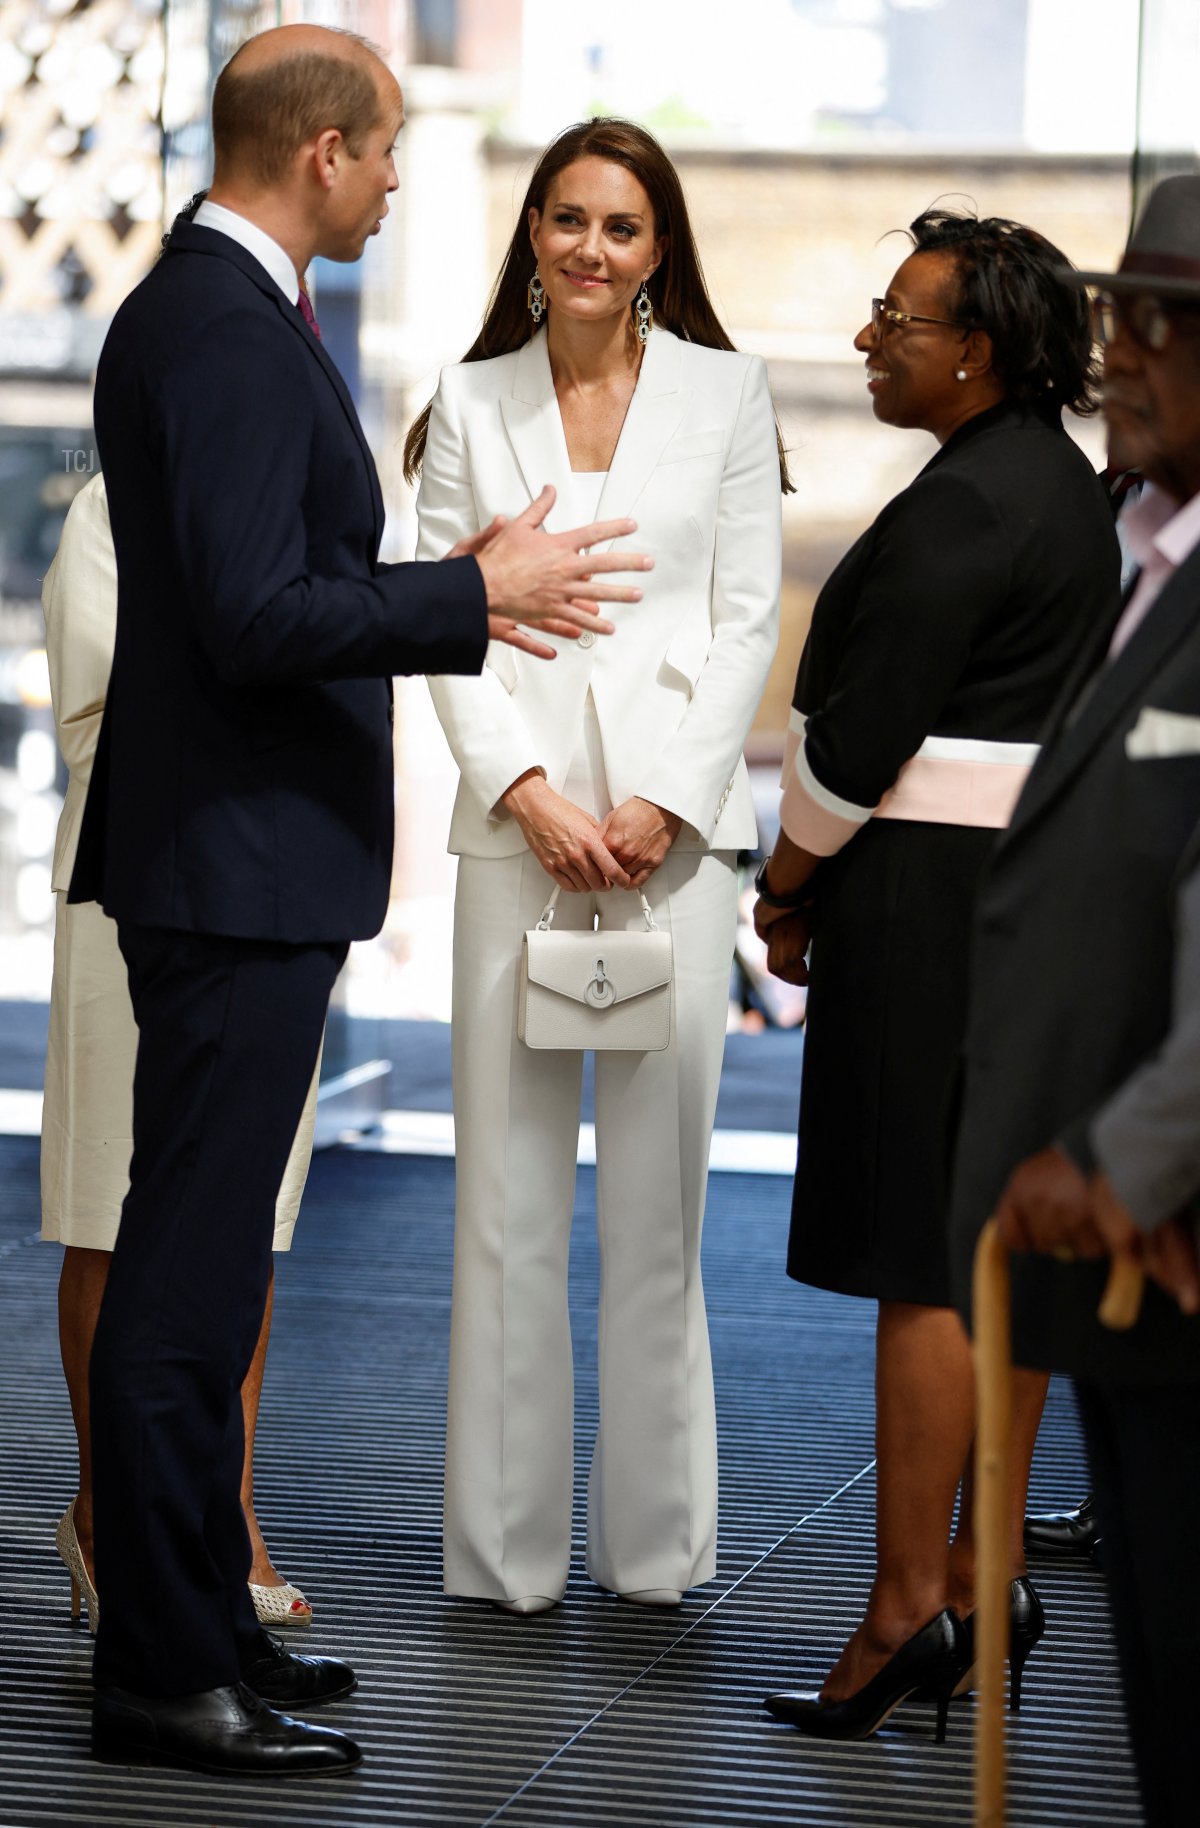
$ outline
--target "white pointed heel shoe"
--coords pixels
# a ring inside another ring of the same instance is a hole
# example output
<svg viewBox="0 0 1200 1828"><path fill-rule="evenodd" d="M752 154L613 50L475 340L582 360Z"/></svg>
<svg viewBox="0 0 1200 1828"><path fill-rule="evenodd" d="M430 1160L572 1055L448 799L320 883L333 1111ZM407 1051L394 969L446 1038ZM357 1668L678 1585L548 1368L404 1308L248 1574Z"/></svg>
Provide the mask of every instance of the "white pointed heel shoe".
<svg viewBox="0 0 1200 1828"><path fill-rule="evenodd" d="M497 1600L493 1602L496 1607L509 1613L520 1616L530 1616L551 1610L558 1604L558 1600L542 1595L531 1595L509 1600Z"/></svg>
<svg viewBox="0 0 1200 1828"><path fill-rule="evenodd" d="M81 1614L81 1600L86 1601L88 1627L94 1635L98 1626L98 1600L95 1587L88 1573L79 1543L74 1521L75 1501L74 1497L56 1527L55 1542L57 1551L67 1569L71 1579L72 1618L79 1622Z"/></svg>
<svg viewBox="0 0 1200 1828"><path fill-rule="evenodd" d="M682 1592L674 1589L646 1589L618 1594L619 1598L641 1606L666 1609L679 1607L682 1602Z"/></svg>
<svg viewBox="0 0 1200 1828"><path fill-rule="evenodd" d="M265 1586L249 1582L249 1588L259 1623L273 1628L295 1628L309 1626L313 1617L312 1607L303 1594L295 1585L287 1583L277 1586Z"/></svg>

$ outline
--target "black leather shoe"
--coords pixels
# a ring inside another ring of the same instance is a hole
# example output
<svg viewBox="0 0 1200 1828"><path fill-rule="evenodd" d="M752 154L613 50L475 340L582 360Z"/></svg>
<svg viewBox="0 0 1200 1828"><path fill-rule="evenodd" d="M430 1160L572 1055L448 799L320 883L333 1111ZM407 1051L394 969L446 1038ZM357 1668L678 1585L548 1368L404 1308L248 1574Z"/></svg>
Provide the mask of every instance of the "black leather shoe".
<svg viewBox="0 0 1200 1828"><path fill-rule="evenodd" d="M1024 1545L1028 1554L1059 1557L1094 1554L1100 1540L1099 1523L1090 1495L1075 1509L1052 1513L1027 1515L1024 1521Z"/></svg>
<svg viewBox="0 0 1200 1828"><path fill-rule="evenodd" d="M272 1706L317 1705L339 1699L353 1692L357 1685L355 1673L349 1665L337 1659L289 1653L272 1633L262 1632L264 1651L242 1668L242 1682Z"/></svg>
<svg viewBox="0 0 1200 1828"><path fill-rule="evenodd" d="M794 1726L807 1735L826 1739L857 1740L870 1737L900 1703L925 1691L937 1701L937 1744L945 1740L948 1704L971 1659L962 1622L947 1608L914 1634L863 1688L843 1701L824 1701L819 1694L792 1692L769 1695L764 1704L773 1716Z"/></svg>
<svg viewBox="0 0 1200 1828"><path fill-rule="evenodd" d="M344 1734L299 1722L273 1710L243 1684L176 1698L146 1698L116 1687L97 1689L93 1701L92 1753L101 1762L119 1764L149 1763L175 1765L244 1777L328 1776L351 1770L362 1761L361 1749Z"/></svg>

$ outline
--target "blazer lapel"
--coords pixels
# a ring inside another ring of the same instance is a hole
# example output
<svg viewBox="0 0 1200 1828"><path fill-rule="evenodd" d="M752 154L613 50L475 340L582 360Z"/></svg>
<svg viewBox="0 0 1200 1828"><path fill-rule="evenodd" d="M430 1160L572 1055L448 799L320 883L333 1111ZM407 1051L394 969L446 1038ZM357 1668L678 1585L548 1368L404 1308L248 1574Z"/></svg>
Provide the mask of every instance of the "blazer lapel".
<svg viewBox="0 0 1200 1828"><path fill-rule="evenodd" d="M385 513L377 469L360 422L352 397L340 372L326 351L322 342L311 333L300 314L274 286L273 295L279 311L293 332L301 338L305 347L322 369L330 382L361 450L366 468L371 497L374 527L373 552L377 557L383 534Z"/></svg>
<svg viewBox="0 0 1200 1828"><path fill-rule="evenodd" d="M664 450L680 424L689 399L689 390L679 388L680 343L671 333L656 328L647 343L640 372L598 505L597 519L629 517Z"/></svg>
<svg viewBox="0 0 1200 1828"><path fill-rule="evenodd" d="M342 376L320 342L308 330L298 310L293 307L257 259L237 242L218 231L186 221L178 221L170 232L165 251L168 256L177 253L199 253L227 260L239 268L276 307L291 330L302 338L305 345L324 371L332 386L362 452L371 496L374 527L374 551L377 556L382 537L385 515L376 466L363 432L353 400Z"/></svg>
<svg viewBox="0 0 1200 1828"><path fill-rule="evenodd" d="M652 333L600 499L597 519L628 517L681 420L688 401L688 391L679 387L680 352L677 338L659 329ZM511 394L500 399L502 418L532 501L547 482L556 483L571 467L549 363L546 335L543 329L521 348Z"/></svg>
<svg viewBox="0 0 1200 1828"><path fill-rule="evenodd" d="M1117 606L1108 614L1100 618L1088 633L1084 645L1070 670L1045 722L1041 737L1042 755L1047 758L1053 753L1053 745L1064 728L1074 721L1102 675L1114 630L1135 586L1132 582L1127 591L1123 593Z"/></svg>
<svg viewBox="0 0 1200 1828"><path fill-rule="evenodd" d="M535 500L547 483L557 484L570 467L563 429L551 375L545 330L539 330L520 350L511 394L500 398L502 418L531 501Z"/></svg>
<svg viewBox="0 0 1200 1828"><path fill-rule="evenodd" d="M1120 654L1101 671L1074 717L1070 715L1072 704L1093 673L1107 645L1099 634L1074 675L1072 692L1064 692L1056 712L1056 724L1020 798L1003 842L1007 843L1055 800L1139 697L1179 644L1200 625L1200 553L1197 549L1174 573Z"/></svg>

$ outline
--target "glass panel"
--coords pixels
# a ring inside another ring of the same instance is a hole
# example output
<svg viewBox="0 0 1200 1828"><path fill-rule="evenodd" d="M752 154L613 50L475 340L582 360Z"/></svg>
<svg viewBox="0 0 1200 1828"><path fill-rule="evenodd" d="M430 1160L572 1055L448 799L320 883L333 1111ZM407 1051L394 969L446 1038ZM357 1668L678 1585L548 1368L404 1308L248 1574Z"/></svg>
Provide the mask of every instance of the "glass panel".
<svg viewBox="0 0 1200 1828"><path fill-rule="evenodd" d="M1142 0L1139 60L1137 147L1135 162L1135 210L1161 176L1200 169L1200 113L1195 102L1200 89L1200 9L1193 0Z"/></svg>
<svg viewBox="0 0 1200 1828"><path fill-rule="evenodd" d="M458 13L457 0L413 0L411 62L415 64L453 66L457 61Z"/></svg>

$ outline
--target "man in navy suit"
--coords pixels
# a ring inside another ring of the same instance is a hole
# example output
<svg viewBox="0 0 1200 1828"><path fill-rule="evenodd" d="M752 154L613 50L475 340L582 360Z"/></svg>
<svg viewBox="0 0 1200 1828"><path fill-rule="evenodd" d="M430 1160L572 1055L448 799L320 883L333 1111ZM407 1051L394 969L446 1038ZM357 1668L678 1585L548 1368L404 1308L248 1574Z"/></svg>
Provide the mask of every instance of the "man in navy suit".
<svg viewBox="0 0 1200 1828"><path fill-rule="evenodd" d="M513 523L494 525L437 564L380 565L384 510L374 466L346 386L324 351L299 278L314 255L353 261L386 216L403 98L382 61L351 35L290 26L249 41L221 74L214 97L215 183L192 223L178 223L160 262L117 312L98 366L94 415L117 556L120 601L113 673L70 898L99 901L118 923L139 1029L131 1182L96 1335L91 1369L97 1586L104 1599L96 1650L93 1749L103 1759L152 1758L251 1774L341 1772L360 1761L354 1742L274 1711L349 1693L356 1679L343 1662L288 1656L258 1628L246 1583L251 1555L239 1501L242 1431L238 1392L259 1332L268 1278L274 1200L317 1053L330 991L350 941L377 933L387 906L392 847L391 674L480 671L489 636L545 658L552 651L517 622L558 633L609 629L593 606L641 594L604 574L646 568L640 557L585 549L634 529L624 520L550 537L539 530L553 492Z"/></svg>

